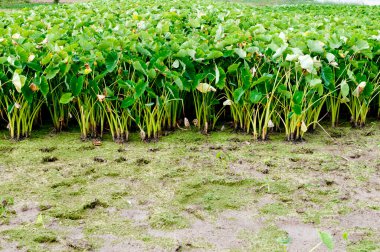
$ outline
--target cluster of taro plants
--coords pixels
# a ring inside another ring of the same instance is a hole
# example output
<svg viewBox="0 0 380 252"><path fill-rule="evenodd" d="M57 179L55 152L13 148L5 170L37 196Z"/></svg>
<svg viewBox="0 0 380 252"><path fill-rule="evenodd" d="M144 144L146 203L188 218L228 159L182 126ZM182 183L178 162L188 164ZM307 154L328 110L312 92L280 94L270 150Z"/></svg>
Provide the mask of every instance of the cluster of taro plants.
<svg viewBox="0 0 380 252"><path fill-rule="evenodd" d="M377 18L380 14L380 7L342 6L338 15L335 7L322 5L297 7L261 7L213 2L153 1L149 0L129 1L114 1L110 0L82 4L41 6L29 9L0 13L0 114L13 139L29 137L35 125L51 123L58 132L70 126L79 126L82 138L101 138L105 131L110 132L115 142L128 141L129 130L137 130L143 140L158 138L163 130L194 126L204 133L211 132L219 121L233 121L234 128L252 134L255 139L267 139L269 131L283 130L288 140L299 140L309 130L315 129L322 119L331 120L331 126L337 126L340 120L350 120L354 127L363 127L371 110L380 117L380 33Z"/></svg>

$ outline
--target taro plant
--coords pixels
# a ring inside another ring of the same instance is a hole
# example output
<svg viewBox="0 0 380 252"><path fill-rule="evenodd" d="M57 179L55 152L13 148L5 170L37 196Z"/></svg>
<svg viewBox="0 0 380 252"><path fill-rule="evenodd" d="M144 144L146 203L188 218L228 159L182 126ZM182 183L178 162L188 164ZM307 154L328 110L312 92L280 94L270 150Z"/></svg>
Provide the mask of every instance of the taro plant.
<svg viewBox="0 0 380 252"><path fill-rule="evenodd" d="M4 83L1 87L1 95L0 104L1 106L7 121L11 139L19 140L25 137L29 137L38 114L42 105L42 100L38 98L37 92L40 86L38 82L35 83L29 80L24 76L15 71L12 78L11 83L9 81Z"/></svg>
<svg viewBox="0 0 380 252"><path fill-rule="evenodd" d="M55 85L50 82L48 87L51 91L45 95L44 96L52 121L54 128L56 132L61 132L63 128L67 127L68 123L68 107L66 104L60 103L60 97L63 92L64 94L64 90L63 87L66 83L60 83L56 85ZM40 80L41 83L47 84L47 82L46 78L42 77Z"/></svg>
<svg viewBox="0 0 380 252"><path fill-rule="evenodd" d="M105 95L99 94L101 95L97 95L98 100L100 105L101 105L106 118L111 135L114 141L122 143L128 140L129 133L128 129L130 125L130 114L128 110L123 109L123 104L119 102L114 97L106 98Z"/></svg>
<svg viewBox="0 0 380 252"><path fill-rule="evenodd" d="M195 82L196 85L192 92L194 104L195 112L196 119L194 121L194 125L199 129L205 134L206 134L213 129L216 123L222 112L221 110L218 112L215 111L216 107L219 103L216 93L217 89L209 83L218 83L220 82L218 73L219 69L216 67L216 75L209 73L197 74Z"/></svg>
<svg viewBox="0 0 380 252"><path fill-rule="evenodd" d="M81 132L81 138L84 140L90 137L94 138L98 137L102 137L103 132L104 120L104 111L102 107L99 103L97 94L99 90L97 82L93 80L89 80L87 74L91 73L87 71L83 73L85 74L78 77L74 76L71 77L70 86L71 92L63 93L60 99L61 104L70 104L69 109L70 114L75 118L80 128ZM90 70L89 66L86 65L86 70ZM97 129L99 125L100 129Z"/></svg>
<svg viewBox="0 0 380 252"><path fill-rule="evenodd" d="M126 141L129 131L137 128L145 139L158 137L163 130L174 130L183 118L195 115L194 123L204 134L211 131L221 116L225 120L233 119L234 129L252 133L255 139L266 139L270 130L284 130L288 140L300 140L307 129L315 129L321 120L330 114L332 126L336 126L346 111L342 104L346 105L351 116L353 125L363 126L374 109L380 117L379 33L377 20L371 17L379 16L379 9L360 6L342 6L344 16L337 18L332 8L318 6L318 23L315 22L315 6L306 6L301 14L298 8L290 7L271 9L271 15L267 15L267 9L257 9L252 20L252 9L248 6L225 3L219 4L184 2L175 0L169 3L160 3L159 11L151 0L138 0L138 2L109 0L106 5L87 3L78 9L78 5L58 6L44 6L1 14L0 27L0 113L8 125L12 137L17 139L29 135L37 117L44 124L51 121L57 132L65 129L72 118L76 119L72 126L79 126L82 138L102 137L105 129L109 130L115 141ZM115 9L114 15L109 16L109 8ZM190 121L185 120L186 128Z"/></svg>
<svg viewBox="0 0 380 252"><path fill-rule="evenodd" d="M345 90L351 89L351 94L349 99L345 95L341 101L346 104L350 112L351 116L351 122L354 127L363 127L366 122L367 115L370 109L370 104L379 92L380 86L368 81L365 75L354 75L353 71L348 70L349 84L346 82L342 83L342 88Z"/></svg>

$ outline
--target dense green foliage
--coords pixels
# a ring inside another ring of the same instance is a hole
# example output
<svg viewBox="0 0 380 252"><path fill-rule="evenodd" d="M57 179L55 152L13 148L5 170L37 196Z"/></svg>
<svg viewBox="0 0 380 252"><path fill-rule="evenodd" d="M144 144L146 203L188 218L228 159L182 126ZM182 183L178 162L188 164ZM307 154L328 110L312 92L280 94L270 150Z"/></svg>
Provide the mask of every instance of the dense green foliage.
<svg viewBox="0 0 380 252"><path fill-rule="evenodd" d="M289 140L298 140L310 128L315 128L327 111L334 127L345 114L340 112L342 106L347 111L354 126L363 126L371 106L379 110L380 54L379 7L347 6L318 6L256 7L218 2L142 1L102 1L74 5L42 6L9 13L0 13L0 94L1 114L7 122L12 138L28 137L38 117L43 123L51 119L57 132L74 120L81 127L82 138L102 136L104 128L108 128L116 141L125 141L128 137L128 130L135 127L140 131L142 139L158 137L163 129L173 129L183 120L187 128L191 125L185 116L197 118L192 122L206 134L221 117L233 119L235 127L253 133L254 137L265 139L270 128L284 129Z"/></svg>
<svg viewBox="0 0 380 252"><path fill-rule="evenodd" d="M14 8L24 7L30 5L29 0L0 0L0 8Z"/></svg>

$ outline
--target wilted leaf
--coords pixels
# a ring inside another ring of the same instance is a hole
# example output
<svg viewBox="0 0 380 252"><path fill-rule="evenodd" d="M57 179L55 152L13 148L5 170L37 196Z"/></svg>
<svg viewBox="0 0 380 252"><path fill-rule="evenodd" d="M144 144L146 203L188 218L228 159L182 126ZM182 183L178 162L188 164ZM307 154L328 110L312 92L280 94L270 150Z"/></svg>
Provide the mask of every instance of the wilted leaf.
<svg viewBox="0 0 380 252"><path fill-rule="evenodd" d="M350 89L348 84L347 84L346 80L343 80L340 85L341 88L339 89L341 89L342 97L347 97L349 93Z"/></svg>
<svg viewBox="0 0 380 252"><path fill-rule="evenodd" d="M309 73L313 72L314 66L314 62L310 55L302 55L304 56L299 56L299 60L301 67L309 72Z"/></svg>
<svg viewBox="0 0 380 252"><path fill-rule="evenodd" d="M307 44L311 52L319 53L323 53L324 52L323 45L324 47L324 43L318 40L309 40L308 39Z"/></svg>
<svg viewBox="0 0 380 252"><path fill-rule="evenodd" d="M22 75L20 75L16 72L15 71L12 79L12 82L14 85L17 91L17 92L21 93L21 89L24 85L26 80L26 77Z"/></svg>
<svg viewBox="0 0 380 252"><path fill-rule="evenodd" d="M216 89L210 85L206 83L199 83L199 85L195 88L202 93L214 92L216 91Z"/></svg>

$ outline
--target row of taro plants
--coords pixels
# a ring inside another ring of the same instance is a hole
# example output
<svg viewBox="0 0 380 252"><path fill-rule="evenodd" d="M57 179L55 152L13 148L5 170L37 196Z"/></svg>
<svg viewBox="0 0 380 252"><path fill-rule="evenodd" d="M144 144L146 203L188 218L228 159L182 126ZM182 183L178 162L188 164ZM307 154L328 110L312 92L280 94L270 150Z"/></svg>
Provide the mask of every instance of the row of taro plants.
<svg viewBox="0 0 380 252"><path fill-rule="evenodd" d="M214 129L218 121L232 119L235 129L251 133L255 139L266 139L271 128L284 130L288 140L299 140L308 129L315 129L323 118L329 118L333 127L347 114L340 112L343 105L353 126L360 127L365 125L369 111L375 109L380 116L380 34L376 17L380 16L380 7L345 6L338 16L335 6L307 6L299 7L255 8L243 5L208 2L178 2L140 1L111 1L59 6L44 6L12 12L0 13L0 114L13 140L28 137L36 123L52 122L57 133L66 128L69 123L79 126L82 139L102 137L105 130L109 131L115 141L127 141L129 130L137 128L143 140L158 138L163 130L195 126L205 134Z"/></svg>

